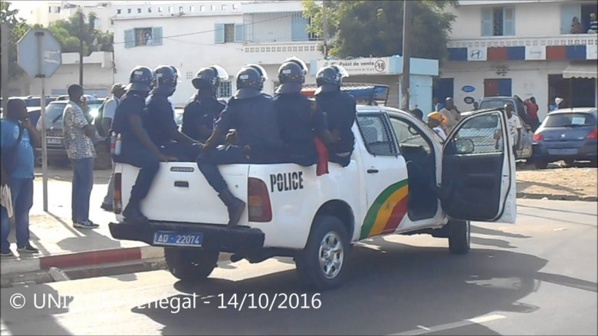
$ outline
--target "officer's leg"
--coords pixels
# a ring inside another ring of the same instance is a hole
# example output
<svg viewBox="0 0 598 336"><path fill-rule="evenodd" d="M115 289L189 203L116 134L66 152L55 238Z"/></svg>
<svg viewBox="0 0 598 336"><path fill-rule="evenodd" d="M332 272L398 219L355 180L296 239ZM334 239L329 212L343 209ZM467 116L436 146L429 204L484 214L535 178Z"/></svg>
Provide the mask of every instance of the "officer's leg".
<svg viewBox="0 0 598 336"><path fill-rule="evenodd" d="M130 198L128 203L122 215L125 217L127 222L146 222L147 218L142 213L140 209L141 202L148 194L154 179L160 168L160 163L158 159L148 151L142 148L138 148L136 152L132 153L128 153L125 162L141 169L139 172L134 185L132 188Z"/></svg>
<svg viewBox="0 0 598 336"><path fill-rule="evenodd" d="M230 191L225 181L219 171L218 165L223 164L242 163L246 163L247 159L242 149L236 146L232 146L225 150L214 150L204 155L200 155L197 160L198 167L212 188L219 194L218 196L227 207L229 216L229 221L228 225L232 226L238 223L242 215L245 208L245 202L235 197Z"/></svg>

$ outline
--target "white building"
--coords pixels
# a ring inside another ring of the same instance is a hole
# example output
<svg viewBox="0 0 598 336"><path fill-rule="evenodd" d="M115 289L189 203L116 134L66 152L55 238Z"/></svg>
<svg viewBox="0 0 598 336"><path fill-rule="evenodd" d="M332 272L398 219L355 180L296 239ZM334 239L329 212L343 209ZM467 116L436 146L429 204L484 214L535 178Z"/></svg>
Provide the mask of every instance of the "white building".
<svg viewBox="0 0 598 336"><path fill-rule="evenodd" d="M192 2L119 6L114 21L114 46L116 70L116 80L124 83L128 82L129 73L135 66L142 65L154 68L160 65L175 65L183 76L173 97L173 102L178 106L184 105L195 91L190 81L200 68L215 64L222 66L230 75L229 81L222 83L219 92L219 97L230 97L235 91L235 76L242 66L252 63L261 65L267 72L269 79L263 91L271 94L276 84L278 68L285 59L292 56L300 57L309 65L310 61L322 57L317 49L318 39L306 32L308 21L302 17L301 1L266 1L249 3L240 1ZM309 75L306 82L313 83L316 79Z"/></svg>
<svg viewBox="0 0 598 336"><path fill-rule="evenodd" d="M63 19L67 20L72 16L76 14L79 9L87 16L92 12L97 16L94 24L97 30L113 32L113 18L116 14L116 9L113 2L107 1L42 1L39 5L34 7L27 13L23 13L26 20L29 24L40 24L46 27L51 23Z"/></svg>
<svg viewBox="0 0 598 336"><path fill-rule="evenodd" d="M471 108L464 101L468 96L478 101L485 96L510 96L517 95L524 99L535 96L540 108L540 118L545 116L550 101L557 97L565 98L561 106L594 106L597 95L596 86L597 34L588 34L590 13L598 13L595 1L518 0L514 1L461 1L459 7L454 10L457 17L450 36L448 60L441 65L441 77L435 91L435 97L443 100L447 97L455 97L456 104L463 111ZM571 28L574 16L581 21L580 34L571 34ZM572 73L577 73L577 78L569 79Z"/></svg>

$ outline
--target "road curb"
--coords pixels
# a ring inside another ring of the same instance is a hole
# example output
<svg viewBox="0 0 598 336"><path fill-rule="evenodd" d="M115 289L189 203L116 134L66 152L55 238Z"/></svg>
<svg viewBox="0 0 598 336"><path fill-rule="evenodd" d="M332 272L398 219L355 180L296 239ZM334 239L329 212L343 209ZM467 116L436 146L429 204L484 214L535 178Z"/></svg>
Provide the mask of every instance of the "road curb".
<svg viewBox="0 0 598 336"><path fill-rule="evenodd" d="M585 201L594 202L598 201L598 197L592 196L585 196L554 194L539 194L533 193L517 192L517 198L532 199L538 199L557 200L580 201Z"/></svg>

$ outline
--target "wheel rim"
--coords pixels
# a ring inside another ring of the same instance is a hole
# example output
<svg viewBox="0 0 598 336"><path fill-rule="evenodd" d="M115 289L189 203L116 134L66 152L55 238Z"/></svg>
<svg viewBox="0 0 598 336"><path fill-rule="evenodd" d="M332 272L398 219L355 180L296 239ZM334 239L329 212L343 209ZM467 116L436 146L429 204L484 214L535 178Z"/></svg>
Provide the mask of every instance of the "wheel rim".
<svg viewBox="0 0 598 336"><path fill-rule="evenodd" d="M342 241L336 232L328 232L321 241L319 251L319 259L322 272L325 278L329 279L333 279L339 274L343 264L344 252Z"/></svg>

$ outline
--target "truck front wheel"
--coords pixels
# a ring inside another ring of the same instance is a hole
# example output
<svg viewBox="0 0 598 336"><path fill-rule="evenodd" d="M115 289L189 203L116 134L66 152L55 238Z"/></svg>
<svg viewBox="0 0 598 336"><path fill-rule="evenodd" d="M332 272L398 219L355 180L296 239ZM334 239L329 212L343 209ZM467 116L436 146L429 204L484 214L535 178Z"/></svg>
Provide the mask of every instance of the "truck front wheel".
<svg viewBox="0 0 598 336"><path fill-rule="evenodd" d="M338 218L330 216L319 216L315 221L309 238L306 247L296 256L295 260L297 269L300 279L309 286L313 287L317 290L323 290L337 287L341 284L347 269L347 261L349 260L350 244L348 234L342 223Z"/></svg>
<svg viewBox="0 0 598 336"><path fill-rule="evenodd" d="M206 279L212 272L217 265L219 254L219 252L208 251L192 248L193 249L177 248L164 248L165 259L169 270L173 276L184 281L198 281Z"/></svg>
<svg viewBox="0 0 598 336"><path fill-rule="evenodd" d="M449 249L451 253L459 255L466 254L470 251L471 235L471 227L469 221L457 220L450 220L448 224L448 231Z"/></svg>

